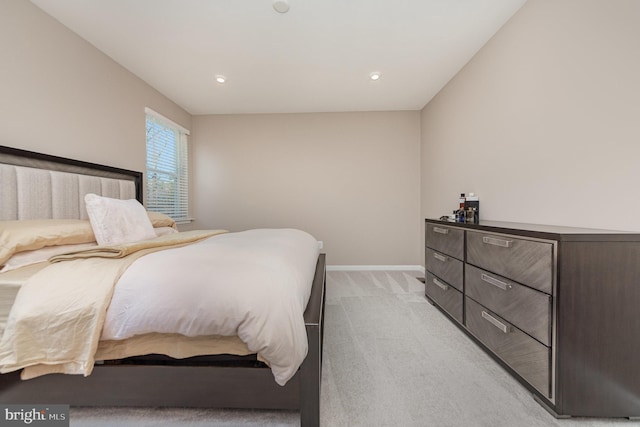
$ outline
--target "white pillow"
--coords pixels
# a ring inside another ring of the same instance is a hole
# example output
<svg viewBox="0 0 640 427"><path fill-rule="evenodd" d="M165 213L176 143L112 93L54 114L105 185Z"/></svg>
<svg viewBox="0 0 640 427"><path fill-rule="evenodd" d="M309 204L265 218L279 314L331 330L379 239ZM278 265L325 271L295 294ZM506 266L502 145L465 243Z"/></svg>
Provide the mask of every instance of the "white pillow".
<svg viewBox="0 0 640 427"><path fill-rule="evenodd" d="M91 193L85 195L85 203L90 222L98 245L115 245L151 239L156 237L153 227L144 207L136 199L123 200L104 197Z"/></svg>

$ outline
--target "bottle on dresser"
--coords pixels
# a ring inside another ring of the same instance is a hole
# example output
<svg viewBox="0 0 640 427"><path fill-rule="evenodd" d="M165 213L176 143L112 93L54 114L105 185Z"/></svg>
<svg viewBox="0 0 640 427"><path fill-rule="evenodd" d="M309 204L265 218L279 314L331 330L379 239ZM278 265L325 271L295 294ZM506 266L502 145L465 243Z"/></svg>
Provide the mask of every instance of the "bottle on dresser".
<svg viewBox="0 0 640 427"><path fill-rule="evenodd" d="M457 212L456 213L456 221L459 222L465 222L465 216L466 212L465 210L466 200L465 193L461 193L460 195L459 202L459 208Z"/></svg>
<svg viewBox="0 0 640 427"><path fill-rule="evenodd" d="M477 223L479 222L479 197L473 193L469 193L469 196L466 197L464 207L466 222Z"/></svg>

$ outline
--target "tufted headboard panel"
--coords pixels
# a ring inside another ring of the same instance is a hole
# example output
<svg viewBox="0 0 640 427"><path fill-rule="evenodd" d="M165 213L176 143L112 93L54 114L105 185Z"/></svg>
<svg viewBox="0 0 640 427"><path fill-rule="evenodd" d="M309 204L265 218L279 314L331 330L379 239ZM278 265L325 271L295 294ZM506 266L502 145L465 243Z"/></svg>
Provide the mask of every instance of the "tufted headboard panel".
<svg viewBox="0 0 640 427"><path fill-rule="evenodd" d="M0 146L0 220L51 219L88 219L84 204L84 194L93 193L113 198L126 199L136 198L141 201L141 187L142 173L115 168Z"/></svg>

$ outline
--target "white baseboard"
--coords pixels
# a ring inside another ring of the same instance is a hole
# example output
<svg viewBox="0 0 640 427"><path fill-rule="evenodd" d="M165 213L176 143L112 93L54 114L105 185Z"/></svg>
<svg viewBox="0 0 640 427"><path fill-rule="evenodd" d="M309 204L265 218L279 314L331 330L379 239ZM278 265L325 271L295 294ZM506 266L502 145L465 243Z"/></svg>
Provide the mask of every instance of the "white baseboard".
<svg viewBox="0 0 640 427"><path fill-rule="evenodd" d="M424 274L425 270L424 266L417 265L327 265L326 270L329 271L418 271Z"/></svg>

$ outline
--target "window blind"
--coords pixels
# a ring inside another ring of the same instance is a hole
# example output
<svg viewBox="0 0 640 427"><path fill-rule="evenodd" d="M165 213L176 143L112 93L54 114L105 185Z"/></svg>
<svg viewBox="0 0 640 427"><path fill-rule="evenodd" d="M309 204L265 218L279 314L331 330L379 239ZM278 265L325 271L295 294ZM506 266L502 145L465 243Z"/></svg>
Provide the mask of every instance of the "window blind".
<svg viewBox="0 0 640 427"><path fill-rule="evenodd" d="M157 114L147 110L146 119L146 151L147 155L146 170L146 206L148 210L163 213L171 217L177 222L190 222L189 210L188 189L188 131Z"/></svg>

